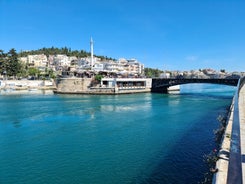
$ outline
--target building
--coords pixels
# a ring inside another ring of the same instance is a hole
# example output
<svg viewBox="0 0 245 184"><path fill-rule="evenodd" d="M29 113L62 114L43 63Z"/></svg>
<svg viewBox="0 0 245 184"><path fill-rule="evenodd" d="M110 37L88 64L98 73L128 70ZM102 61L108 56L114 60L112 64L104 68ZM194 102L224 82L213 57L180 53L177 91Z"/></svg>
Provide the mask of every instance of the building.
<svg viewBox="0 0 245 184"><path fill-rule="evenodd" d="M21 62L29 66L30 67L37 67L35 68L42 67L46 67L48 64L48 59L46 55L44 54L41 54L37 55L29 55L26 57L21 57L19 58Z"/></svg>

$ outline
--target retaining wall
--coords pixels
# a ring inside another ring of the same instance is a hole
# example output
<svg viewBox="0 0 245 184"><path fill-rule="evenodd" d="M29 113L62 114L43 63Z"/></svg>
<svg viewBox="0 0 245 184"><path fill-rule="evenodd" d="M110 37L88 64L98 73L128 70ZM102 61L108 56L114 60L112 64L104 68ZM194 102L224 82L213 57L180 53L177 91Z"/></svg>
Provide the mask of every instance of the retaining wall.
<svg viewBox="0 0 245 184"><path fill-rule="evenodd" d="M126 87L122 89L119 87L92 87L92 85L91 84L93 79L91 78L61 78L56 81L57 91L56 89L55 93L68 94L124 94L135 93L150 92L150 88L148 87Z"/></svg>

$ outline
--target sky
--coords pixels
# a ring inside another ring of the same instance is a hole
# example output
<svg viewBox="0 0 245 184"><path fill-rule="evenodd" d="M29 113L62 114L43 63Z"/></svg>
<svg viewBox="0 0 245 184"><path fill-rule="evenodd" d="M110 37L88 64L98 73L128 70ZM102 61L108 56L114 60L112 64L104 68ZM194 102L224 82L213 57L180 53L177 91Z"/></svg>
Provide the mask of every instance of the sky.
<svg viewBox="0 0 245 184"><path fill-rule="evenodd" d="M115 59L124 58L129 59L134 58L145 65L145 67L156 68L162 70L194 70L210 68L218 71L224 69L227 71L245 71L245 0L0 0L0 49L8 52L11 48L15 48L19 52L22 50L33 50L45 47L67 47L73 50L83 50L90 51L90 38L92 37L94 41L94 54L115 58Z"/></svg>

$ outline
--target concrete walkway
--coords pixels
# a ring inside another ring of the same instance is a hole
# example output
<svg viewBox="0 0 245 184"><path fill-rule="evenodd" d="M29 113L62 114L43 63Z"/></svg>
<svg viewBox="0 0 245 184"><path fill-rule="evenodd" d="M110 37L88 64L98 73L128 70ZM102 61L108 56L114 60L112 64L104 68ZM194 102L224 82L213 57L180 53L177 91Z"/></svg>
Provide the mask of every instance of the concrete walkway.
<svg viewBox="0 0 245 184"><path fill-rule="evenodd" d="M241 146L242 162L243 160L243 158L245 154L245 84L240 91L239 96L239 114L240 126L241 142ZM243 179L243 183L245 183L245 163L243 162L242 163L242 167Z"/></svg>
<svg viewBox="0 0 245 184"><path fill-rule="evenodd" d="M216 167L218 170L218 172L214 174L213 180L212 184L223 184L227 183L227 178L229 161L230 143L231 133L232 129L233 117L234 108L232 103L230 111L230 115L226 129L223 139L221 147L221 149L219 152L219 159L216 163ZM243 161L243 157L245 157L245 84L241 89L239 95L239 114L241 143L241 147L242 161ZM242 163L242 173L243 183L245 183L245 162L243 162ZM231 102L234 103L234 102L235 101Z"/></svg>

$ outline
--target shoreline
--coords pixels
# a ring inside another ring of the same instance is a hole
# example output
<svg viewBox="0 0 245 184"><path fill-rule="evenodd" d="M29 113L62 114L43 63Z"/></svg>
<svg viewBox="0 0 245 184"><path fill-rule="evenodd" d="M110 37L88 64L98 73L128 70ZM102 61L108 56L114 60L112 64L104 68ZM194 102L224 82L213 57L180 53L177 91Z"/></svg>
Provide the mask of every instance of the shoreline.
<svg viewBox="0 0 245 184"><path fill-rule="evenodd" d="M30 91L35 90L53 90L53 94L72 94L101 95L113 95L124 94L147 93L152 93L152 79L134 78L104 78L98 85L93 85L93 78L60 78L56 80L50 79L52 80L0 80L0 91L17 91L26 90ZM166 92L170 93L174 93L180 91L179 86L170 86Z"/></svg>
<svg viewBox="0 0 245 184"><path fill-rule="evenodd" d="M55 90L56 88L55 84L53 80L0 80L0 91L23 91L28 90L26 91L37 90Z"/></svg>
<svg viewBox="0 0 245 184"><path fill-rule="evenodd" d="M64 91L53 90L54 94L60 94L81 95L115 95L128 94L145 93L149 93L152 91L148 90L130 90L132 91L128 90L123 92L117 92L113 91L109 92L103 91L105 92L97 91L92 91L94 90L88 91L68 91L62 92Z"/></svg>

